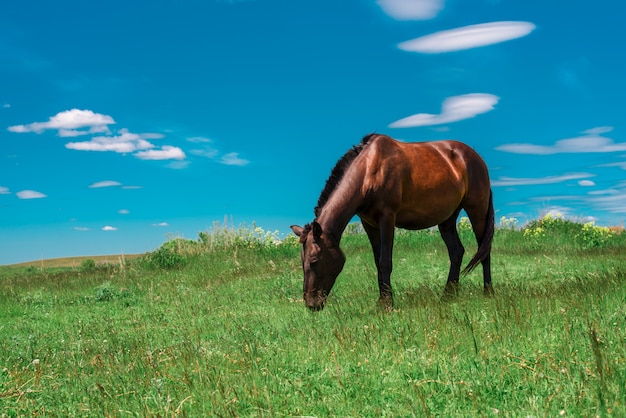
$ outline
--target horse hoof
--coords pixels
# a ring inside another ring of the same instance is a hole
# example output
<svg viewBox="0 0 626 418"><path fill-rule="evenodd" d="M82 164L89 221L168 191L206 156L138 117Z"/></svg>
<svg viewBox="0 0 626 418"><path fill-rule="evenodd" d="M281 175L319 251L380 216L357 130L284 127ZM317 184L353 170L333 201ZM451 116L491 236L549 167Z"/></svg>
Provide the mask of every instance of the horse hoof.
<svg viewBox="0 0 626 418"><path fill-rule="evenodd" d="M490 285L484 287L484 295L488 297L490 297L494 296L495 293L492 286Z"/></svg>
<svg viewBox="0 0 626 418"><path fill-rule="evenodd" d="M389 312L393 309L394 301L393 303L393 298L390 296L386 296L384 297L380 297L378 302L380 306Z"/></svg>

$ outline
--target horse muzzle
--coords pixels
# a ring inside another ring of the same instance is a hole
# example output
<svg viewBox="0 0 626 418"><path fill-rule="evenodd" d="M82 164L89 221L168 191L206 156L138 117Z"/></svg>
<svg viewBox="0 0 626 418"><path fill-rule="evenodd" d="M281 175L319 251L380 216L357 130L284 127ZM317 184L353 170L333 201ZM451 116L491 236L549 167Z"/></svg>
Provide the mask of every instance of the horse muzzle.
<svg viewBox="0 0 626 418"><path fill-rule="evenodd" d="M321 290L316 292L310 292L304 293L303 298L307 307L314 312L321 311L324 307L326 297Z"/></svg>

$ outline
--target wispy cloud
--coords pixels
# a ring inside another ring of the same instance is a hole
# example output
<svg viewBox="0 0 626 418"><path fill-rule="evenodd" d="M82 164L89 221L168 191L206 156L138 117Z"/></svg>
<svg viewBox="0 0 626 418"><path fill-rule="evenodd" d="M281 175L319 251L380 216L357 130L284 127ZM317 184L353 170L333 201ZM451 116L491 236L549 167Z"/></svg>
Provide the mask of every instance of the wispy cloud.
<svg viewBox="0 0 626 418"><path fill-rule="evenodd" d="M205 147L204 149L194 149L189 151L191 154L202 157L209 158L215 158L219 153L219 151L213 148L209 147Z"/></svg>
<svg viewBox="0 0 626 418"><path fill-rule="evenodd" d="M235 152L226 153L220 157L220 151L212 145L214 141L204 137L193 137L187 139L187 141L201 145L203 148L196 148L189 151L189 153L195 156L207 158L215 160L223 164L227 165L244 166L250 163L249 161L241 158L239 158L239 153ZM171 167L175 169L179 167Z"/></svg>
<svg viewBox="0 0 626 418"><path fill-rule="evenodd" d="M139 159L146 160L168 160L172 159L177 160L184 160L186 156L182 149L178 147L170 146L167 145L162 147L158 150L151 150L138 152L133 155Z"/></svg>
<svg viewBox="0 0 626 418"><path fill-rule="evenodd" d="M590 180L581 180L578 182L579 186L584 187L592 187L596 185L596 183Z"/></svg>
<svg viewBox="0 0 626 418"><path fill-rule="evenodd" d="M243 159L239 158L238 153L234 152L230 153L228 153L222 156L220 160L221 163L227 165L244 166L250 163L248 162L250 161Z"/></svg>
<svg viewBox="0 0 626 418"><path fill-rule="evenodd" d="M113 187L122 186L122 183L116 181L106 180L107 181L102 181L96 182L88 186L90 188L96 188Z"/></svg>
<svg viewBox="0 0 626 418"><path fill-rule="evenodd" d="M15 133L26 133L30 132L41 133L46 130L57 130L64 133L62 136L73 136L90 133L88 132L78 132L77 129L86 128L94 129L92 132L99 132L108 131L108 125L115 124L114 120L111 116L95 113L90 110L71 109L66 111L60 112L50 118L45 122L36 122L24 125L17 125L9 127L8 130Z"/></svg>
<svg viewBox="0 0 626 418"><path fill-rule="evenodd" d="M384 13L397 20L425 20L434 18L444 7L444 0L377 0L377 4L380 6Z"/></svg>
<svg viewBox="0 0 626 418"><path fill-rule="evenodd" d="M90 141L74 142L66 143L65 148L83 151L110 151L120 153L131 153L136 151L150 149L156 147L145 138L153 138L155 134L137 134L129 132L127 129L121 129L116 136L101 136L93 137Z"/></svg>
<svg viewBox="0 0 626 418"><path fill-rule="evenodd" d="M152 224L153 227L167 227L170 225L166 222L162 222L158 223Z"/></svg>
<svg viewBox="0 0 626 418"><path fill-rule="evenodd" d="M32 190L24 190L16 193L17 197L20 199L36 199L45 198L48 196L40 192Z"/></svg>
<svg viewBox="0 0 626 418"><path fill-rule="evenodd" d="M172 161L166 165L166 167L177 170L181 170L186 168L192 163L188 160L179 160L177 161Z"/></svg>
<svg viewBox="0 0 626 418"><path fill-rule="evenodd" d="M86 227L74 227L73 230L80 231L89 231L90 229Z"/></svg>
<svg viewBox="0 0 626 418"><path fill-rule="evenodd" d="M622 214L626 213L626 190L614 190L614 192L608 195L602 196L594 196L588 199L589 203L603 210L605 210L611 213Z"/></svg>
<svg viewBox="0 0 626 418"><path fill-rule="evenodd" d="M126 209L122 209L118 211L118 214L125 215L130 214L130 211Z"/></svg>
<svg viewBox="0 0 626 418"><path fill-rule="evenodd" d="M187 138L188 143L189 142L196 143L209 143L214 142L210 139L205 137L197 136L198 137L193 137Z"/></svg>
<svg viewBox="0 0 626 418"><path fill-rule="evenodd" d="M600 127L584 131L582 136L560 140L551 145L540 145L528 143L516 143L506 144L496 147L496 150L512 153L521 154L546 155L565 153L598 153L621 152L626 151L626 143L616 143L611 139L600 135L600 133L606 133L611 131L612 127Z"/></svg>
<svg viewBox="0 0 626 418"><path fill-rule="evenodd" d="M551 176L536 178L524 178L502 177L491 181L491 185L495 187L504 186L514 186L537 185L554 184L561 183L566 181L583 179L592 177L596 174L586 173L573 173L571 174L567 174L556 176Z"/></svg>
<svg viewBox="0 0 626 418"><path fill-rule="evenodd" d="M389 125L390 128L403 128L424 126L437 125L454 122L475 117L480 114L486 113L494 109L499 100L499 96L483 93L474 93L464 95L449 97L442 104L441 114L433 114L423 113L412 115L394 122Z"/></svg>
<svg viewBox="0 0 626 418"><path fill-rule="evenodd" d="M9 188L0 186L0 194L10 194Z"/></svg>
<svg viewBox="0 0 626 418"><path fill-rule="evenodd" d="M535 25L529 22L511 21L501 21L474 25L438 32L407 41L398 44L398 48L405 51L435 54L469 49L486 46L523 37L529 34L535 29Z"/></svg>
<svg viewBox="0 0 626 418"><path fill-rule="evenodd" d="M116 227L110 226L107 225L102 228L103 231L116 231L117 229Z"/></svg>

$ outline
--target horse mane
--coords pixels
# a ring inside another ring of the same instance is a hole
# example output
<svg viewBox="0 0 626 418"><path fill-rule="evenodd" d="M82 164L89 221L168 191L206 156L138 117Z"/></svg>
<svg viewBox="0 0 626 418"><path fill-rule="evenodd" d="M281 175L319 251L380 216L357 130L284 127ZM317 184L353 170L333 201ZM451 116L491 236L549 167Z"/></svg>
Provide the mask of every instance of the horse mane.
<svg viewBox="0 0 626 418"><path fill-rule="evenodd" d="M357 145L354 146L340 159L332 170L324 188L318 200L317 206L315 207L314 212L316 219L320 214L321 210L327 202L330 196L342 179L348 168L354 160L361 152L371 139L378 134L374 133L370 133L362 138L361 142Z"/></svg>

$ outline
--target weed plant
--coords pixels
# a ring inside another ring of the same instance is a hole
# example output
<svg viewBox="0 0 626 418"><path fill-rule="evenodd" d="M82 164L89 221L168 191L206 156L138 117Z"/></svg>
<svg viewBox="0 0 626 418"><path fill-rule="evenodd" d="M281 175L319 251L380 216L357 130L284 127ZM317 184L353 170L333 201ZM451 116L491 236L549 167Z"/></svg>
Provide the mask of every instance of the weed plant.
<svg viewBox="0 0 626 418"><path fill-rule="evenodd" d="M87 263L79 268L61 270L0 268L0 416L449 416L453 417L482 416L626 416L626 260L626 234L610 233L589 245L584 224L544 218L522 227L501 222L495 236L492 259L495 297L483 297L480 269L462 279L458 296L450 301L440 301L448 270L447 250L437 231L397 231L392 280L396 297L394 310L387 311L377 305L376 270L367 238L355 225L341 240L348 259L324 311L311 314L302 303L302 274L297 239L284 240L255 226L234 230L225 226L199 234L196 240L173 239L143 258L101 268ZM460 232L468 260L476 248L471 229L461 220Z"/></svg>

